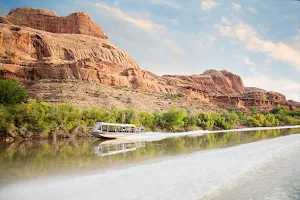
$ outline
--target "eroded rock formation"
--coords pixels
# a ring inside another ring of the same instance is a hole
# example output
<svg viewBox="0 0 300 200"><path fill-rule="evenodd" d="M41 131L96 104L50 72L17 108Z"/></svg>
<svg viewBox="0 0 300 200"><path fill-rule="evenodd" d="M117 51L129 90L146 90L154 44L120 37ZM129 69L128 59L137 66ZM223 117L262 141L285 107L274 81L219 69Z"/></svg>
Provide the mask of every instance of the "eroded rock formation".
<svg viewBox="0 0 300 200"><path fill-rule="evenodd" d="M123 50L111 44L102 28L92 21L91 17L87 13L78 12L65 17L58 16L55 12L41 9L25 8L19 8L10 12L6 17L0 16L0 78L17 79L27 83L36 83L40 80L74 80L83 81L89 83L99 83L110 86L119 86L138 89L165 94L184 94L185 100L190 99L200 99L228 108L236 107L241 108L255 107L264 110L269 110L275 105L281 105L286 106L292 109L299 107L298 103L286 100L284 95L255 88L245 88L241 77L225 70L221 71L213 70L208 70L199 75L185 76L166 75L161 77L141 69L131 56Z"/></svg>
<svg viewBox="0 0 300 200"><path fill-rule="evenodd" d="M13 10L6 16L7 20L16 25L20 26L24 26L39 30L55 33L79 34L83 34L104 39L108 39L108 38L100 26L93 22L91 18L88 14L81 12L74 13L69 15L65 17L60 17L53 11L43 9L25 8L18 8L15 10Z"/></svg>

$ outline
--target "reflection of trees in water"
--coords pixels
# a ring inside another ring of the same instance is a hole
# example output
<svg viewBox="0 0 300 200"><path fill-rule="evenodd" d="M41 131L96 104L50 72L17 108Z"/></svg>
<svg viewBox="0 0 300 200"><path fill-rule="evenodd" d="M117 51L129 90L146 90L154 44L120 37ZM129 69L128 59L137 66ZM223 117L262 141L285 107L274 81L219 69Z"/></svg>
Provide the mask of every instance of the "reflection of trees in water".
<svg viewBox="0 0 300 200"><path fill-rule="evenodd" d="M217 133L200 136L190 136L173 138L169 138L161 141L147 142L145 147L138 148L134 151L103 157L97 157L94 153L93 146L99 145L102 141L76 139L62 140L51 140L14 142L9 144L5 143L0 144L0 180L12 177L18 177L22 178L55 173L62 173L80 169L84 170L93 168L95 169L104 168L110 165L120 165L124 163L146 160L159 157L176 155L214 148L220 148L272 138L293 134L300 133L300 129L284 129L280 130L264 130L244 132L237 132Z"/></svg>

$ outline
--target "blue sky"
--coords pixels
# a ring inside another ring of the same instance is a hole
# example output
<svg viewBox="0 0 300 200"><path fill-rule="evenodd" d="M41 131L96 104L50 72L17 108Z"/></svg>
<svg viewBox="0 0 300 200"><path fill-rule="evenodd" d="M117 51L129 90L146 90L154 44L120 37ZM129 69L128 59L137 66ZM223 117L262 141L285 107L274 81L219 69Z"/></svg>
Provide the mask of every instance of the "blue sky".
<svg viewBox="0 0 300 200"><path fill-rule="evenodd" d="M24 6L30 7L50 9L62 16L79 11L90 13L92 17L106 32L111 42L130 53L142 69L148 70L160 75L167 74L199 74L208 69L225 69L238 74L242 76L246 86L254 86L269 90L284 93L289 99L300 100L300 1L276 0L160 0L91 0L85 1L57 0L47 1L25 0L21 1L10 0L1 3L0 13L7 14L11 9Z"/></svg>

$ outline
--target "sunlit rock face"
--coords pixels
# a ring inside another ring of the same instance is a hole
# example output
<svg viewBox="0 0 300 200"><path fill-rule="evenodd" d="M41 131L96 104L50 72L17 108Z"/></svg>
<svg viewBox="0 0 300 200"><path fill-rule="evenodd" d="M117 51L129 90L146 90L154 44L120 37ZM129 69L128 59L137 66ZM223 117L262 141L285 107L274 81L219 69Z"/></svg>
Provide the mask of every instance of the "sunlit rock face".
<svg viewBox="0 0 300 200"><path fill-rule="evenodd" d="M48 85L59 80L74 81L82 81L86 83L125 87L165 94L184 95L181 101L185 102L190 99L198 99L226 108L235 108L246 109L250 107L255 107L262 110L270 110L276 105L282 105L293 109L299 107L297 103L291 101L287 102L285 96L278 93L251 88L245 88L241 77L225 70L221 71L213 70L207 70L203 74L184 76L173 75L157 76L150 72L142 70L132 57L125 51L112 44L101 27L95 23L88 14L81 12L74 13L64 17L60 17L54 12L49 10L28 8L18 8L10 12L6 17L0 16L0 78L15 79L26 83L39 84L39 80L47 80ZM31 95L38 91L31 91ZM77 96L83 96L79 92Z"/></svg>
<svg viewBox="0 0 300 200"><path fill-rule="evenodd" d="M34 29L41 30L53 33L79 34L82 34L104 39L108 39L108 38L100 26L93 22L91 18L88 14L81 12L74 13L69 15L65 17L61 17L57 15L54 11L42 9L26 8L17 8L16 10L12 10L7 16L7 20L16 25L29 27Z"/></svg>
<svg viewBox="0 0 300 200"><path fill-rule="evenodd" d="M101 83L114 86L140 87L151 90L165 90L154 83L157 81L151 74L140 69L138 65L128 53L110 43L110 42L101 27L94 23L89 15L81 12L72 14L66 17L59 17L55 12L41 9L23 8L13 10L1 21L0 28L1 55L0 59L2 71L2 77L18 79L24 81L36 81L42 79L76 79L91 82Z"/></svg>

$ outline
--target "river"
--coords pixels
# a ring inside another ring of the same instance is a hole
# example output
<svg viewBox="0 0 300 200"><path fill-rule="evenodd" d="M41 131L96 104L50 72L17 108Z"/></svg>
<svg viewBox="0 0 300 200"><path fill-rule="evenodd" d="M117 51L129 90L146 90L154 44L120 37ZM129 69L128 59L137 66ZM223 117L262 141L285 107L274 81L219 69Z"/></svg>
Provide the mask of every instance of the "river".
<svg viewBox="0 0 300 200"><path fill-rule="evenodd" d="M9 143L0 143L0 199L31 199L75 199L144 200L160 199L197 200L238 200L300 200L300 128L291 128L289 129L256 130L207 133L201 132L182 133L173 138L174 134L152 133L130 137L120 140L76 139L61 140L27 141Z"/></svg>

